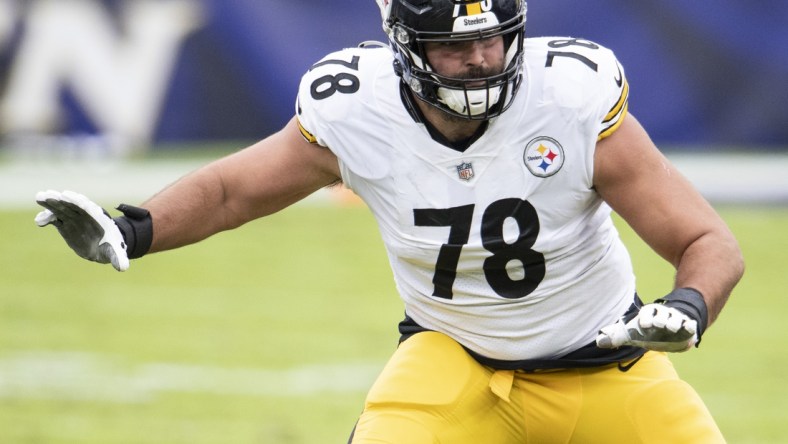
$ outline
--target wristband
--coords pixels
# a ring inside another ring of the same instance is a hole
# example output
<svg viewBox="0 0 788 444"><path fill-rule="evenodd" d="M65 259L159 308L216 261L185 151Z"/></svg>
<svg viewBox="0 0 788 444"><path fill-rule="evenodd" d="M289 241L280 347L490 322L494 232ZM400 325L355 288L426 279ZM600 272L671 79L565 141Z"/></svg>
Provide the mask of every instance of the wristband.
<svg viewBox="0 0 788 444"><path fill-rule="evenodd" d="M129 259L134 259L139 258L146 254L149 250L151 245L153 236L152 219L148 210L124 204L120 204L117 208L124 215L113 219L120 230L126 244L126 249Z"/></svg>
<svg viewBox="0 0 788 444"><path fill-rule="evenodd" d="M655 301L669 307L674 308L693 319L697 322L697 332L698 340L696 348L700 342L701 337L707 326L708 320L708 310L704 299L701 293L697 290L688 287L675 289L667 295Z"/></svg>

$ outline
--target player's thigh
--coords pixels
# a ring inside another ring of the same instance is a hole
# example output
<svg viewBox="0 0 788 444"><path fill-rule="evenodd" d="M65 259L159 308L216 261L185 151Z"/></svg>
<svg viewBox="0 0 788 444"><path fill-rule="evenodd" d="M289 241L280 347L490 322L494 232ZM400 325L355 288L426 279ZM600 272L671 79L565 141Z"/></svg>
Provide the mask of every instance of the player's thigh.
<svg viewBox="0 0 788 444"><path fill-rule="evenodd" d="M417 444L439 442L466 443L470 444L504 442L508 427L505 420L506 414L499 414L497 405L504 404L489 388L492 372L472 359L459 344L441 333L426 332L418 334L403 342L387 364L368 394L364 411L359 420L352 440L352 444L371 443L400 443Z"/></svg>
<svg viewBox="0 0 788 444"><path fill-rule="evenodd" d="M586 372L583 377L584 395L584 408L572 442L691 443L723 443L724 439L712 416L695 390L687 383L679 379L671 363L665 354L650 352L625 373L615 367L596 372L592 371Z"/></svg>

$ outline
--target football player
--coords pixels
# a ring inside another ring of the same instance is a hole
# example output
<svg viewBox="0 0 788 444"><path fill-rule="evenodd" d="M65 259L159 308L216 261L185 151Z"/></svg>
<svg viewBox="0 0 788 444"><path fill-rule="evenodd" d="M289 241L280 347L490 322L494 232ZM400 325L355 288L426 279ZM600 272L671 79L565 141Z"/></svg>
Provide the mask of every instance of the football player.
<svg viewBox="0 0 788 444"><path fill-rule="evenodd" d="M45 209L36 218L38 225L53 224L79 256L126 270L130 258L187 245L283 209L325 186L341 182L361 197L376 218L407 315L400 325L401 342L368 395L350 443L417 443L640 442L671 443L724 442L723 436L697 393L677 376L666 352L682 352L697 346L743 273L743 261L734 236L708 203L657 149L628 109L629 87L623 68L610 50L589 40L563 37L525 39L526 1L519 0L378 0L390 45L366 45L333 53L314 64L301 81L294 118L280 131L246 149L216 161L176 182L138 207L120 205L122 215L113 220L98 206L78 193L46 191L36 197ZM648 245L676 268L675 290L645 305L637 296L631 261L610 218L611 210L617 212Z"/></svg>

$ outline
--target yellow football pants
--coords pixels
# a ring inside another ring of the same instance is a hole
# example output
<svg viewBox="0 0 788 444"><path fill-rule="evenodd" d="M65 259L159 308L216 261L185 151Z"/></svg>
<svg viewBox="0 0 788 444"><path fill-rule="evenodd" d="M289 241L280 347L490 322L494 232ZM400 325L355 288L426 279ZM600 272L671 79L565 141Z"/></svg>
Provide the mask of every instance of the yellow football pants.
<svg viewBox="0 0 788 444"><path fill-rule="evenodd" d="M433 332L423 332L415 335L400 345L370 390L351 442L355 444L420 444L433 443L456 444L609 443L723 443L724 438L697 393L686 383L680 380L666 354L649 352L627 372L622 372L616 364L599 368L544 371L528 373L492 369L481 365L468 355L460 345L445 335Z"/></svg>

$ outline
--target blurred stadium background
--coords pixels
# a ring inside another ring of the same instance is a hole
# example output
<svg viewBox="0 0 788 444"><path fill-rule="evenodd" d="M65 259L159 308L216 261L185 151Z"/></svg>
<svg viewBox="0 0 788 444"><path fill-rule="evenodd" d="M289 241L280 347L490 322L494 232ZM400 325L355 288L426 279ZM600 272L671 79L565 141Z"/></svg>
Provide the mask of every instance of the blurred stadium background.
<svg viewBox="0 0 788 444"><path fill-rule="evenodd" d="M47 188L80 190L105 206L137 202L210 159L242 147L275 131L291 117L299 76L329 51L383 38L375 0L0 0L0 286L0 442L244 442L287 443L340 442L350 429L365 390L390 351L400 310L371 220L340 193L320 193L309 204L206 244L140 261L124 276L71 258L56 233L33 231L34 192ZM711 329L706 354L677 358L682 370L697 384L733 442L788 442L788 434L778 426L788 407L781 364L788 364L782 345L788 334L778 318L787 280L778 268L787 263L788 145L788 1L700 0L689 2L606 0L531 0L526 34L583 37L612 48L624 65L632 87L631 108L660 147L729 219L747 250L751 275L737 293L753 292L751 302L735 303L726 328ZM669 287L670 269L634 255L644 273L640 285L653 289ZM734 335L737 327L746 328L757 345L767 335L772 340L755 347ZM320 218L326 227L349 228L323 236L307 222ZM350 272L369 266L363 280ZM769 315L753 333L755 317ZM303 301L284 304L281 294ZM738 409L750 401L756 404L746 413Z"/></svg>
<svg viewBox="0 0 788 444"><path fill-rule="evenodd" d="M271 0L0 0L0 155L17 162L14 167L3 166L2 201L29 201L30 192L41 186L58 186L45 174L27 174L24 162L97 161L100 165L141 156L171 155L206 147L238 148L273 132L291 117L298 83L302 73L329 51L371 40L384 40L374 0L347 0L339 3L314 0L275 1ZM785 157L788 140L788 3L778 0L753 2L704 0L666 5L659 1L602 0L593 2L536 0L529 2L527 34L569 36L591 39L614 49L624 65L632 87L631 109L658 143L713 199L782 202L788 194ZM125 194L137 189L142 197L152 190L133 179ZM127 197L114 189L102 186L108 196ZM35 175L48 178L50 184L32 183ZM56 170L83 178L56 164Z"/></svg>

